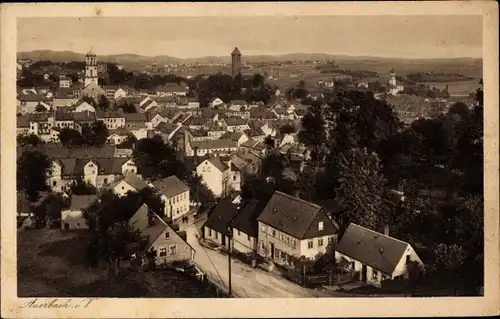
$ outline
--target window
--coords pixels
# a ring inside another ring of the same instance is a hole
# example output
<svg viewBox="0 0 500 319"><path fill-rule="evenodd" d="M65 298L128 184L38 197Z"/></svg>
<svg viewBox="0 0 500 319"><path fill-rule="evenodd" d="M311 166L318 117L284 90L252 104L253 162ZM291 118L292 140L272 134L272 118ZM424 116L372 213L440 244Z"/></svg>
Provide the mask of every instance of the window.
<svg viewBox="0 0 500 319"><path fill-rule="evenodd" d="M169 247L169 255L175 255L177 252L177 245L175 244L171 245Z"/></svg>
<svg viewBox="0 0 500 319"><path fill-rule="evenodd" d="M323 245L323 239L318 239L318 247L324 246Z"/></svg>
<svg viewBox="0 0 500 319"><path fill-rule="evenodd" d="M209 229L208 233L211 238L212 235L212 231L213 230Z"/></svg>
<svg viewBox="0 0 500 319"><path fill-rule="evenodd" d="M274 229L272 229L272 236L275 237L276 237L276 230Z"/></svg>
<svg viewBox="0 0 500 319"><path fill-rule="evenodd" d="M218 239L218 232L215 232L215 239Z"/></svg>
<svg viewBox="0 0 500 319"><path fill-rule="evenodd" d="M104 178L104 184L107 184L108 180L107 178Z"/></svg>
<svg viewBox="0 0 500 319"><path fill-rule="evenodd" d="M248 234L247 236L247 240L250 241L251 239L251 238Z"/></svg>
<svg viewBox="0 0 500 319"><path fill-rule="evenodd" d="M279 236L279 237L281 241L284 241L284 236L281 232Z"/></svg>
<svg viewBox="0 0 500 319"><path fill-rule="evenodd" d="M373 271L373 279L377 279L378 277L378 271L374 270Z"/></svg>
<svg viewBox="0 0 500 319"><path fill-rule="evenodd" d="M170 238L170 232L166 232L165 234L165 238L168 239Z"/></svg>
<svg viewBox="0 0 500 319"><path fill-rule="evenodd" d="M407 264L411 261L410 256L411 255L407 255L406 258L406 262Z"/></svg>
<svg viewBox="0 0 500 319"><path fill-rule="evenodd" d="M322 231L324 226L322 221L318 223L318 230L321 231Z"/></svg>
<svg viewBox="0 0 500 319"><path fill-rule="evenodd" d="M161 257L165 257L166 255L166 248L163 247L159 249L159 256Z"/></svg>
<svg viewBox="0 0 500 319"><path fill-rule="evenodd" d="M57 181L53 181L53 186L57 186Z"/></svg>
<svg viewBox="0 0 500 319"><path fill-rule="evenodd" d="M311 240L309 241L308 242L308 247L309 249L313 248L314 245L312 240Z"/></svg>
<svg viewBox="0 0 500 319"><path fill-rule="evenodd" d="M237 231L239 237L241 234L240 230Z"/></svg>
<svg viewBox="0 0 500 319"><path fill-rule="evenodd" d="M286 239L286 243L289 244L290 244L290 237L287 236Z"/></svg>
<svg viewBox="0 0 500 319"><path fill-rule="evenodd" d="M280 254L280 250L277 248L275 248L275 254L274 255L275 259L279 259Z"/></svg>
<svg viewBox="0 0 500 319"><path fill-rule="evenodd" d="M334 239L334 238L335 237L332 236L328 237L328 244L329 244L333 243Z"/></svg>
<svg viewBox="0 0 500 319"><path fill-rule="evenodd" d="M295 248L296 246L296 240L294 239L291 240L292 246L293 247Z"/></svg>

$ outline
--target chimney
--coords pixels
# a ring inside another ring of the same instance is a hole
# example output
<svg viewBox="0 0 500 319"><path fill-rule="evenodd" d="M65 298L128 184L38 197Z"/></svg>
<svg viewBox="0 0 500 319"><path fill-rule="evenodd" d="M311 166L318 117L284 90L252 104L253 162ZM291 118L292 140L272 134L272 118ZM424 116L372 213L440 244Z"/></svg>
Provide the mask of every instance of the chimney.
<svg viewBox="0 0 500 319"><path fill-rule="evenodd" d="M384 235L389 236L390 236L389 234L389 230L390 230L388 225L385 225L384 228Z"/></svg>
<svg viewBox="0 0 500 319"><path fill-rule="evenodd" d="M148 227L154 226L153 225L153 214L149 209L148 211Z"/></svg>

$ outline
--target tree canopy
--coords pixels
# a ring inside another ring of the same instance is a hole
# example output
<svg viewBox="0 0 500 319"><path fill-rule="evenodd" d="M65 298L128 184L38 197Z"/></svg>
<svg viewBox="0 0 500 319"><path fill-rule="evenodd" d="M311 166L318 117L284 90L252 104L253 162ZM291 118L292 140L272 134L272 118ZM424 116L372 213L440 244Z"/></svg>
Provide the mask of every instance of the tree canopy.
<svg viewBox="0 0 500 319"><path fill-rule="evenodd" d="M23 151L23 152L17 161L17 172L16 176L17 180L17 189L25 192L29 201L34 201L38 200L41 191L45 191L48 190L47 179L48 174L51 170L52 163L46 155L38 151L29 149Z"/></svg>

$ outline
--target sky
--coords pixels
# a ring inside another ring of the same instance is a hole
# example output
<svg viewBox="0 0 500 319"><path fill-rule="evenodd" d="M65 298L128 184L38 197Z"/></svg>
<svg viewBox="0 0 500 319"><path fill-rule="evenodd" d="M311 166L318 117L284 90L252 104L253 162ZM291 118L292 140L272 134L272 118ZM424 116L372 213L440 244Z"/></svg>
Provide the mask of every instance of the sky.
<svg viewBox="0 0 500 319"><path fill-rule="evenodd" d="M193 58L207 56L224 56L229 54L236 45L241 50L243 55L272 55L288 53L320 53L386 57L427 58L482 57L482 16L422 16L360 16L355 16L286 16L202 17L116 18L112 17L98 18L18 18L18 52L37 50L66 50L83 53L91 49L99 55L118 54L138 54L148 56L166 55L182 58Z"/></svg>

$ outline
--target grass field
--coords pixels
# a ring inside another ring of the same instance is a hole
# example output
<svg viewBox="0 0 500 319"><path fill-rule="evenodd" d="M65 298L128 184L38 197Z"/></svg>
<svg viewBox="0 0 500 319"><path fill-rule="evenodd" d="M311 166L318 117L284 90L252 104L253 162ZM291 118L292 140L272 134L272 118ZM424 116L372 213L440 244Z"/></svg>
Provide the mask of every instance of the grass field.
<svg viewBox="0 0 500 319"><path fill-rule="evenodd" d="M209 298L215 297L215 293L210 292L199 282L182 274L173 271L151 272L142 273L125 270L117 276L108 278L107 267L101 266L94 268L89 267L86 261L85 255L88 232L73 232L64 234L54 229L41 229L18 232L18 297L166 297L205 297Z"/></svg>

